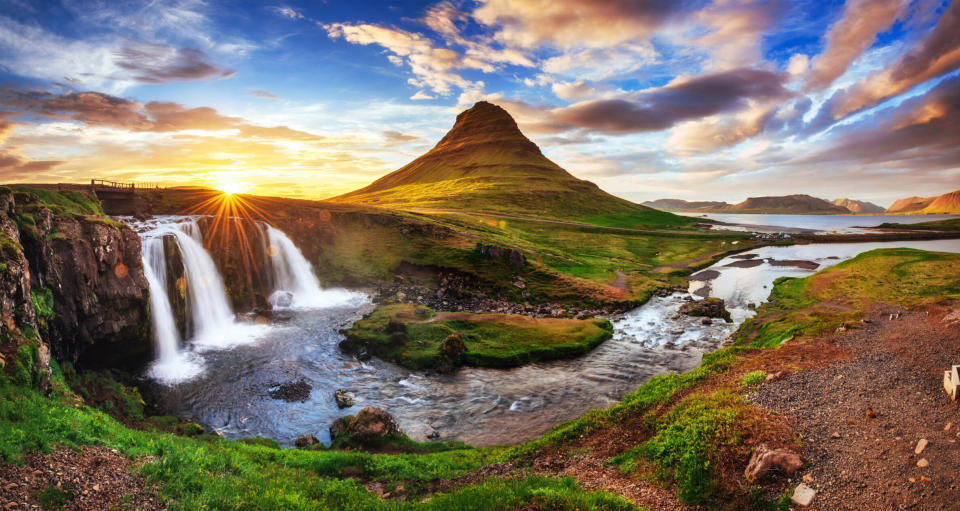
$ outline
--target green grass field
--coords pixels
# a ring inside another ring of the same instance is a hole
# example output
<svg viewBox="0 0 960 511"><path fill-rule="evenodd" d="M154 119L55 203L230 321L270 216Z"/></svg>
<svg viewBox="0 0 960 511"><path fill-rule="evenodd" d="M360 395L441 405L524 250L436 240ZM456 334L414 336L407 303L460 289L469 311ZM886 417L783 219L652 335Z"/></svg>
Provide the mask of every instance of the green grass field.
<svg viewBox="0 0 960 511"><path fill-rule="evenodd" d="M441 344L452 334L459 334L466 346L462 362L466 365L486 367L509 368L533 362L567 358L584 354L612 336L612 327L608 320L591 319L585 320L548 318L539 319L518 315L494 314L437 313L426 307L407 304L380 306L367 318L356 322L345 334L349 341L359 342L372 354L411 369L423 370L436 367ZM399 341L393 334L397 331L403 331Z"/></svg>

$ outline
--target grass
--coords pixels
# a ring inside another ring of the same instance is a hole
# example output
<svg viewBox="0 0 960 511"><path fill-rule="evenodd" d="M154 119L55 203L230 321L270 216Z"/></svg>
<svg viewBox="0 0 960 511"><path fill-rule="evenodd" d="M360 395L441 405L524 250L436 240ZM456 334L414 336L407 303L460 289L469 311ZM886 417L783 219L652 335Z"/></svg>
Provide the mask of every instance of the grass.
<svg viewBox="0 0 960 511"><path fill-rule="evenodd" d="M12 189L18 193L34 196L56 215L66 215L83 216L88 215L103 216L104 212L99 201L79 192L66 190L62 191L22 186L17 186Z"/></svg>
<svg viewBox="0 0 960 511"><path fill-rule="evenodd" d="M740 382L742 387L754 387L758 385L764 381L766 377L766 373L762 370L757 370L745 374L742 378Z"/></svg>
<svg viewBox="0 0 960 511"><path fill-rule="evenodd" d="M507 368L533 362L573 357L587 352L612 336L612 325L606 320L583 320L548 318L538 319L517 315L493 314L439 314L426 307L409 304L380 306L369 317L356 322L345 334L349 342L361 344L370 353L408 368L422 370L437 367L440 345L453 334L458 334L466 346L461 363L473 366Z"/></svg>
<svg viewBox="0 0 960 511"><path fill-rule="evenodd" d="M877 227L882 228L895 229L916 230L933 230L937 231L960 230L960 218L951 218L937 221L906 224L885 222Z"/></svg>
<svg viewBox="0 0 960 511"><path fill-rule="evenodd" d="M488 479L445 494L435 494L427 500L384 501L367 491L356 478L385 483L389 489L400 485L413 492L427 487L435 480L460 476L485 464L494 457L496 451L467 448L422 454L383 455L343 451L281 450L263 441L235 442L205 435L191 438L161 432L130 429L103 412L83 406L75 407L67 396L49 398L0 376L0 461L17 464L26 451L49 452L57 446L76 448L82 445L105 445L140 460L137 471L153 485L171 510L214 509L392 509L459 510L514 509L524 506L551 509L595 509L624 510L633 508L629 503L610 494L584 491L570 479L527 477L516 479ZM345 472L356 476L342 478Z"/></svg>
<svg viewBox="0 0 960 511"><path fill-rule="evenodd" d="M625 472L636 472L642 463L649 463L653 465L656 478L678 488L678 496L682 501L692 504L708 503L719 485L713 465L717 464L720 450L725 446L736 444L746 435L748 416L745 403L739 395L724 391L720 391L709 395L696 395L682 401L654 423L652 428L657 432L650 440L612 459Z"/></svg>
<svg viewBox="0 0 960 511"><path fill-rule="evenodd" d="M906 307L916 306L935 301L960 297L960 255L922 251L914 249L898 248L869 251L803 279L783 278L777 280L767 302L758 309L758 315L743 324L737 334L739 342L758 347L774 347L790 337L818 335L833 330L841 325L859 320L870 305L877 301L898 303Z"/></svg>

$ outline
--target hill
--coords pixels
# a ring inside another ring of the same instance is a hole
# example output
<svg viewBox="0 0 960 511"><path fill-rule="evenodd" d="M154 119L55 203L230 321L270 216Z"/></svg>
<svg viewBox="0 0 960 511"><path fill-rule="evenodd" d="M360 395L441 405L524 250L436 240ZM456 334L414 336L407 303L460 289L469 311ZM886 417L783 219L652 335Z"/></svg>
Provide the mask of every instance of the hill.
<svg viewBox="0 0 960 511"><path fill-rule="evenodd" d="M453 127L434 148L400 169L381 178L366 187L331 199L336 202L362 204L403 210L417 209L450 210L585 221L602 225L644 225L648 226L689 225L691 220L653 209L610 195L591 182L576 178L543 155L539 148L522 133L513 118L501 107L482 101L458 115Z"/></svg>
<svg viewBox="0 0 960 511"><path fill-rule="evenodd" d="M960 190L956 190L936 197L911 197L900 199L894 202L886 211L888 213L907 214L960 214Z"/></svg>
<svg viewBox="0 0 960 511"><path fill-rule="evenodd" d="M654 208L666 211L708 211L730 205L726 202L714 201L689 201L678 199L660 199L653 201L648 201L641 204Z"/></svg>
<svg viewBox="0 0 960 511"><path fill-rule="evenodd" d="M896 200L886 211L888 213L909 213L921 210L931 203L933 198L926 198L916 196Z"/></svg>
<svg viewBox="0 0 960 511"><path fill-rule="evenodd" d="M715 212L724 213L778 214L849 214L850 212L847 208L835 205L825 200L802 194L782 196L751 197L740 203L716 209Z"/></svg>
<svg viewBox="0 0 960 511"><path fill-rule="evenodd" d="M841 198L833 201L833 204L843 207L854 213L873 214L885 213L885 209L882 207L872 203L864 201L860 201L847 198Z"/></svg>

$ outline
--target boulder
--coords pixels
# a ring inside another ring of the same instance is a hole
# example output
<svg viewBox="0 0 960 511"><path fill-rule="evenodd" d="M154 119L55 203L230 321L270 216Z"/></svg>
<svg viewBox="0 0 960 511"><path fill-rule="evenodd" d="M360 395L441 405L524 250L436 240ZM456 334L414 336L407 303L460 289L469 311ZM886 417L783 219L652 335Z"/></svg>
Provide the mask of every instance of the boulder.
<svg viewBox="0 0 960 511"><path fill-rule="evenodd" d="M335 391L335 400L337 404L340 409L348 408L355 405L355 398L351 393L344 389L339 389Z"/></svg>
<svg viewBox="0 0 960 511"><path fill-rule="evenodd" d="M507 248L494 245L486 245L478 242L475 249L480 255L490 259L495 259L503 261L513 266L524 266L526 263L525 255L520 250Z"/></svg>
<svg viewBox="0 0 960 511"><path fill-rule="evenodd" d="M803 482L796 487L792 496L791 497L791 502L800 507L808 507L811 503L816 494L816 491L808 486Z"/></svg>
<svg viewBox="0 0 960 511"><path fill-rule="evenodd" d="M454 371L462 364L466 346L459 332L454 332L443 340L438 350L437 361L437 370L442 373L448 373Z"/></svg>
<svg viewBox="0 0 960 511"><path fill-rule="evenodd" d="M351 416L342 417L336 420L330 428L331 438L336 438L341 435L346 434L352 440L363 442L394 436L401 435L402 431L394 418L385 410L374 407L365 407L355 417Z"/></svg>
<svg viewBox="0 0 960 511"><path fill-rule="evenodd" d="M791 451L784 449L771 449L765 444L761 444L755 450L749 462L744 474L747 479L751 481L758 480L772 470L776 470L788 475L792 475L804 465L799 455Z"/></svg>
<svg viewBox="0 0 960 511"><path fill-rule="evenodd" d="M733 322L730 313L726 310L724 300L717 298L706 298L702 300L696 300L685 303L680 307L679 312L688 316L714 318L722 318L728 323Z"/></svg>
<svg viewBox="0 0 960 511"><path fill-rule="evenodd" d="M300 437L296 440L295 444L297 448L304 448L315 445L320 443L318 439L312 435L308 434Z"/></svg>
<svg viewBox="0 0 960 511"><path fill-rule="evenodd" d="M278 290L269 295L268 302L273 308L289 308L293 302L293 295L290 291Z"/></svg>

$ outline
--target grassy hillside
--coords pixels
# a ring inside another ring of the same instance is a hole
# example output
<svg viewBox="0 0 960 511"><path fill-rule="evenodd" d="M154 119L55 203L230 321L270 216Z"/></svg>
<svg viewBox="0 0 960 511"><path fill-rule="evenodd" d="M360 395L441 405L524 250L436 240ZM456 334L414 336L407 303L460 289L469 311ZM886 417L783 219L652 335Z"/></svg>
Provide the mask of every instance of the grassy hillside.
<svg viewBox="0 0 960 511"><path fill-rule="evenodd" d="M606 218L619 223L627 222L633 225L691 225L693 221L626 201L602 191L593 183L576 178L545 157L536 145L524 136L508 113L498 106L485 102L481 102L459 115L453 128L433 149L402 168L361 189L332 199L337 202L356 203L398 209L423 209L480 212L559 219Z"/></svg>
<svg viewBox="0 0 960 511"><path fill-rule="evenodd" d="M423 275L440 269L459 272L470 279L472 291L519 302L541 303L545 302L589 304L645 301L659 288L684 283L680 277L729 253L756 245L747 235L730 231L713 232L672 226L672 214L660 212L580 218L578 222L467 213L433 213L394 211L357 204L234 195L235 208L247 211L251 217L268 221L288 233L316 269L322 283L353 286L392 283L397 275L413 280L431 280ZM153 214L179 214L218 211L223 196L211 191L178 192L166 191L148 194ZM478 242L521 251L528 261L520 267L480 255L476 248ZM637 227L638 221L646 221L654 227ZM526 283L522 289L514 285L520 277ZM434 287L438 282L423 282Z"/></svg>

